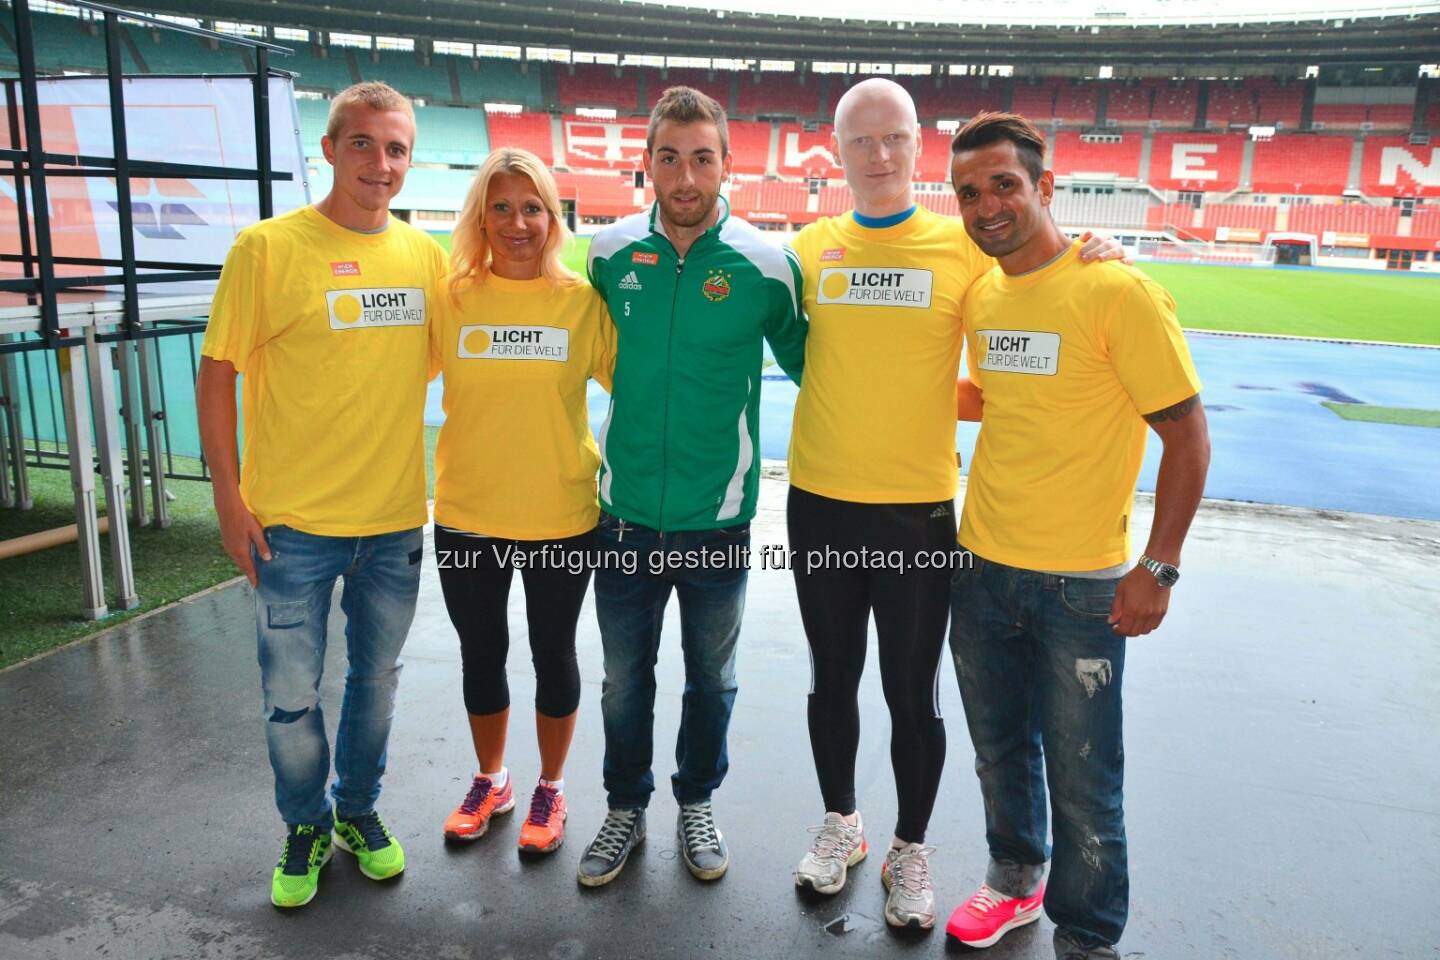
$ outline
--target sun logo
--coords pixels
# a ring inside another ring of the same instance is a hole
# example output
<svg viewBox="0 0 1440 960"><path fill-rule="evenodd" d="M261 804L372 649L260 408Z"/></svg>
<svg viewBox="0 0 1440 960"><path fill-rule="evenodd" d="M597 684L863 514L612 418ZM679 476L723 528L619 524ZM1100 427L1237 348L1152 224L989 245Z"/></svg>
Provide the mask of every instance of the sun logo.
<svg viewBox="0 0 1440 960"><path fill-rule="evenodd" d="M976 340L979 356L978 363L983 364L988 358L989 347L988 344L988 336L984 334L978 334Z"/></svg>
<svg viewBox="0 0 1440 960"><path fill-rule="evenodd" d="M823 279L822 288L825 297L831 300L837 300L844 297L849 287L849 280L843 270L836 270L828 273Z"/></svg>
<svg viewBox="0 0 1440 960"><path fill-rule="evenodd" d="M362 312L361 302L355 297L347 294L336 298L333 305L333 309L336 319L346 324L353 324L361 318Z"/></svg>
<svg viewBox="0 0 1440 960"><path fill-rule="evenodd" d="M703 295L712 302L719 302L725 300L731 293L731 274L717 269L710 272L702 287Z"/></svg>
<svg viewBox="0 0 1440 960"><path fill-rule="evenodd" d="M482 354L489 350L492 342L491 334L482 329L477 329L470 332L464 339L464 349L470 355L474 356Z"/></svg>

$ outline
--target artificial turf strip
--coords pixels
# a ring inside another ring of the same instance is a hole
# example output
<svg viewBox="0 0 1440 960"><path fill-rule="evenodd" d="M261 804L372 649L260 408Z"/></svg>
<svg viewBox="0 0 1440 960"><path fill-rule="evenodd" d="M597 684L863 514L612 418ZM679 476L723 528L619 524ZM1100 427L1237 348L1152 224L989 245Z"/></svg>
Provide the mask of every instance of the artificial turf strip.
<svg viewBox="0 0 1440 960"><path fill-rule="evenodd" d="M133 563L140 606L132 611L111 610L111 615L100 621L84 621L79 616L82 599L78 544L71 543L0 562L0 669L117 624L144 612L192 595L240 574L221 548L211 489L209 482L169 480L166 486L177 497L169 503L171 526L163 531L148 527L130 530ZM0 509L0 541L76 522L68 470L31 468L28 472L34 504L32 510ZM427 496L433 495L433 464L437 427L425 428ZM107 599L114 603L108 535L100 538ZM198 462L181 464L188 471L198 472ZM102 496L99 512L106 513Z"/></svg>
<svg viewBox="0 0 1440 960"><path fill-rule="evenodd" d="M1175 299L1181 326L1194 329L1440 345L1440 277L1377 272L1373 276L1359 272L1336 272L1144 263L1137 265L1167 289Z"/></svg>
<svg viewBox="0 0 1440 960"><path fill-rule="evenodd" d="M1322 405L1346 420L1397 425L1440 428L1440 411L1414 408L1406 408L1379 406L1367 404L1345 403L1322 401Z"/></svg>

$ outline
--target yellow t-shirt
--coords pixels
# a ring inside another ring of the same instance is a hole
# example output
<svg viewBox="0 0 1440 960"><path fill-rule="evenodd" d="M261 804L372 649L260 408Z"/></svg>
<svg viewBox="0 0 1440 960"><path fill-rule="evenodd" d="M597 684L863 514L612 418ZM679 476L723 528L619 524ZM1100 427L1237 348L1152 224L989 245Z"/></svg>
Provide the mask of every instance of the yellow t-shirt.
<svg viewBox="0 0 1440 960"><path fill-rule="evenodd" d="M588 284L558 287L543 278L521 282L493 276L462 291L458 303L446 294L438 311L434 347L444 378L443 404L446 417L437 445L436 523L465 531L515 540L557 539L581 534L595 527L598 515L596 477L600 457L588 423L586 383L593 376L609 390L615 354L615 330L601 296Z"/></svg>
<svg viewBox="0 0 1440 960"><path fill-rule="evenodd" d="M1029 570L1097 571L1129 560L1128 525L1148 428L1142 417L1195 395L1202 389L1167 291L1138 270L1114 261L1081 265L1076 242L1056 261L1025 275L1010 277L997 267L974 284L965 300L967 361L971 377L983 390L983 419L968 482L959 537L966 548L989 560Z"/></svg>
<svg viewBox="0 0 1440 960"><path fill-rule="evenodd" d="M201 352L212 359L231 362L242 376L243 444L240 487L245 504L264 526L283 524L317 536L369 536L422 526L426 520L423 425L428 353L427 319L446 266L445 252L426 234L393 217L382 233L365 234L345 229L309 205L244 229L227 255Z"/></svg>
<svg viewBox="0 0 1440 960"><path fill-rule="evenodd" d="M810 492L835 499L871 503L915 503L951 499L957 491L955 382L962 352L961 302L970 283L994 263L973 244L960 223L919 207L907 220L887 228L865 228L848 215L822 219L800 231L793 243L805 277L804 303L809 322L803 378L795 410L789 454L790 483Z"/></svg>

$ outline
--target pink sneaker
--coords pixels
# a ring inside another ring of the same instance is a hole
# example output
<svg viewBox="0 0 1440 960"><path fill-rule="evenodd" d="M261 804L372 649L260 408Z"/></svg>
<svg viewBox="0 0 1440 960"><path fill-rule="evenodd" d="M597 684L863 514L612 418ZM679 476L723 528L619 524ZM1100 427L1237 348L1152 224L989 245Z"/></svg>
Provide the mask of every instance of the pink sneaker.
<svg viewBox="0 0 1440 960"><path fill-rule="evenodd" d="M1024 898L1009 897L983 884L972 897L952 913L946 928L947 934L967 946L981 948L993 945L1012 929L1034 922L1041 917L1044 892L1044 884L1031 896Z"/></svg>

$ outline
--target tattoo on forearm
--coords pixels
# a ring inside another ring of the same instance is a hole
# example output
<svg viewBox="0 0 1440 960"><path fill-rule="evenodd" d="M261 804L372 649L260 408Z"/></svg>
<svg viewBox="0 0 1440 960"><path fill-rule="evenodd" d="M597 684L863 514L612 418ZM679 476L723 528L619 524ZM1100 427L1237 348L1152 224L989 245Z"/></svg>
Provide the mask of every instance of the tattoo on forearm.
<svg viewBox="0 0 1440 960"><path fill-rule="evenodd" d="M1152 424L1182 420L1192 412L1199 402L1199 395L1194 395L1167 408L1149 414L1143 415L1146 422Z"/></svg>

